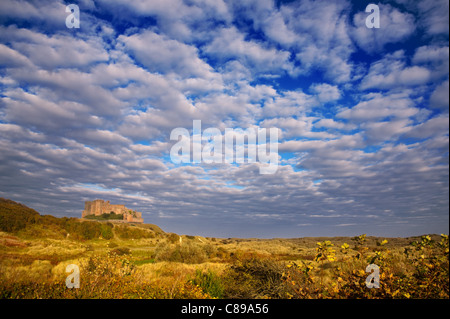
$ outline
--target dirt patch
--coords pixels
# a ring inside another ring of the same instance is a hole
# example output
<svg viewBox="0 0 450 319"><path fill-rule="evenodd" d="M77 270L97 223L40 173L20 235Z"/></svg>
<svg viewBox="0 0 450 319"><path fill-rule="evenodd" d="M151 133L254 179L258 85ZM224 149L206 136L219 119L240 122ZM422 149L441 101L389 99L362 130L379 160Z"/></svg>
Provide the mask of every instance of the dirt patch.
<svg viewBox="0 0 450 319"><path fill-rule="evenodd" d="M23 248L28 246L27 244L22 241L18 238L14 236L10 235L6 235L2 234L1 236L0 234L0 245L8 247L16 247Z"/></svg>

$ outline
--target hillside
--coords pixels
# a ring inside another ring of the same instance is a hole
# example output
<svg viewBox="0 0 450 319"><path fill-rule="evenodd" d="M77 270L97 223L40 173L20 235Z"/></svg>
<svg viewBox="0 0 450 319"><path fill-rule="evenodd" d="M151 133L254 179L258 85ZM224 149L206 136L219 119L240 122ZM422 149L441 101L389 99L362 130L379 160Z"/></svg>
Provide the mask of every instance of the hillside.
<svg viewBox="0 0 450 319"><path fill-rule="evenodd" d="M156 225L150 224L129 224L115 223L112 221L90 221L64 217L59 218L49 215L42 215L33 209L9 199L0 198L0 231L11 233L26 238L41 238L60 239L69 238L77 240L86 240L99 238L108 239L112 239L116 237L124 239L154 238L165 234L163 230Z"/></svg>
<svg viewBox="0 0 450 319"><path fill-rule="evenodd" d="M100 221L43 215L26 206L7 199L0 199L0 298L176 298L181 299L214 298L250 299L259 298L448 298L448 235L426 235L421 237L399 238L380 238L363 235L352 237L319 237L259 239L219 238L181 235L163 232L158 226L150 224L132 224L110 221ZM368 289L365 284L366 268L371 263L380 267L381 289ZM66 284L66 266L76 264L82 273L80 289L67 289Z"/></svg>
<svg viewBox="0 0 450 319"><path fill-rule="evenodd" d="M170 241L177 243L179 236L172 233L165 233L159 226L152 224L129 224L118 222L113 219L107 219L103 216L91 219L87 218L58 218L51 215L42 215L37 211L22 204L8 199L0 198L0 231L7 232L27 238L43 238L62 239L69 238L73 239L86 240L98 238L108 239L114 239L169 238ZM206 240L212 241L227 245L234 243L238 246L252 246L267 245L268 242L275 243L283 243L284 246L299 245L305 247L315 247L317 241L331 240L339 245L345 242L351 241L351 237L307 237L284 239L285 238L263 239L247 239L233 238L223 239L210 237ZM403 246L421 237L419 236L404 238L389 238L389 246ZM374 246L385 237L367 237L367 242ZM192 236L184 235L180 237L191 239L198 236ZM435 240L439 240L439 235L430 235Z"/></svg>
<svg viewBox="0 0 450 319"><path fill-rule="evenodd" d="M26 227L28 225L34 223L38 220L40 216L38 212L22 204L13 201L8 199L0 198L0 230L7 232L15 232Z"/></svg>

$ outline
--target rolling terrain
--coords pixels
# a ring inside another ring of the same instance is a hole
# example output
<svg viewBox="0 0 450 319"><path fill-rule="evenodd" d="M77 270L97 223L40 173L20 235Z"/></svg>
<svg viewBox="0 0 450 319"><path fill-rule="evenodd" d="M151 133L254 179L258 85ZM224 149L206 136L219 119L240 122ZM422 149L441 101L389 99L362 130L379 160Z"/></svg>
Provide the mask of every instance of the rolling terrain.
<svg viewBox="0 0 450 319"><path fill-rule="evenodd" d="M42 215L27 206L6 199L0 199L0 298L261 298L448 298L448 235L425 235L407 238L380 238L363 235L352 237L319 237L259 239L217 238L169 233L152 224L126 224L110 220L88 220L73 218L58 218L48 215ZM377 264L380 269L380 289L369 289L363 284L368 274L365 270L368 264ZM75 263L80 269L80 289L70 289L66 287L66 266Z"/></svg>

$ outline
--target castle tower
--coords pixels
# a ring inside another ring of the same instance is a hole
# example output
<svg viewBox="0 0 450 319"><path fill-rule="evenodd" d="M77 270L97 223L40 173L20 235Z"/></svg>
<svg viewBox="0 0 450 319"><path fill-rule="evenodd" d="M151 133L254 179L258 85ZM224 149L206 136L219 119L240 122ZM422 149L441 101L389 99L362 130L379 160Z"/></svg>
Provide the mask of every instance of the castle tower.
<svg viewBox="0 0 450 319"><path fill-rule="evenodd" d="M97 199L98 200L90 201L86 201L85 204L85 208L82 213L82 217L84 217L88 215L95 215L97 216L102 214L104 204L105 204L103 200Z"/></svg>
<svg viewBox="0 0 450 319"><path fill-rule="evenodd" d="M125 205L114 205L110 204L110 201L106 201L98 199L93 201L85 201L85 208L82 212L82 218L91 215L99 216L103 214L108 214L112 212L119 215L123 215L123 221L128 222L143 223L142 213L131 210L125 207Z"/></svg>

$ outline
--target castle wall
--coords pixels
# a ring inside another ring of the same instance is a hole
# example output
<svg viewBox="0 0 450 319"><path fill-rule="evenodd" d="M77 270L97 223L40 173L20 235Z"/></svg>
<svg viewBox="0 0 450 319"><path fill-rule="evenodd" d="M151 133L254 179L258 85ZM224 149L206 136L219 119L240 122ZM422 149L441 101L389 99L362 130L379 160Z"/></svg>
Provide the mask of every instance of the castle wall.
<svg viewBox="0 0 450 319"><path fill-rule="evenodd" d="M138 212L134 212L134 214L131 214L127 212L124 215L124 220L126 220L128 222L132 222L143 223L142 213Z"/></svg>
<svg viewBox="0 0 450 319"><path fill-rule="evenodd" d="M89 215L94 215L98 216L104 214L108 214L112 212L123 215L123 220L129 222L134 222L143 223L142 213L138 212L134 212L125 207L125 205L114 205L110 204L110 201L96 200L92 201L85 201L85 208L82 212L82 218Z"/></svg>
<svg viewBox="0 0 450 319"><path fill-rule="evenodd" d="M102 214L102 208L104 204L104 201L102 200L96 200L92 201L86 201L85 204L85 209L82 214L82 217L89 215L95 215L97 216ZM110 203L108 202L107 202L108 204Z"/></svg>

